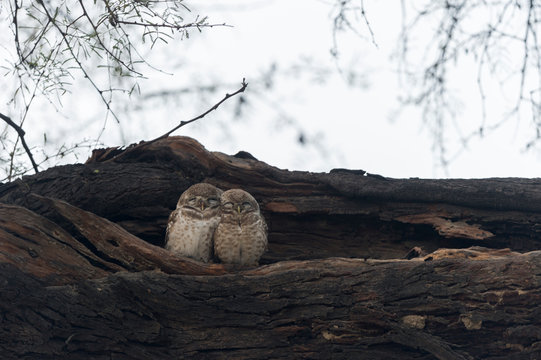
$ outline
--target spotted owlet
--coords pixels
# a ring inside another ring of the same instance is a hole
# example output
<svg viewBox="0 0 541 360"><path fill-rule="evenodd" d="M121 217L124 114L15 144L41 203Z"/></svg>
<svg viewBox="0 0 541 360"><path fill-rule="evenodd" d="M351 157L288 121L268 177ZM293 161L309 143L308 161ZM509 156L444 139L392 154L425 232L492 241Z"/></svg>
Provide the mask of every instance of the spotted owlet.
<svg viewBox="0 0 541 360"><path fill-rule="evenodd" d="M213 248L212 241L214 232L220 220L220 198L222 191L214 186L206 183L198 183L188 188L179 198L176 209L170 214L166 232L166 241L165 248L176 254L189 257L200 261L207 262L211 261Z"/></svg>
<svg viewBox="0 0 541 360"><path fill-rule="evenodd" d="M221 219L214 235L214 247L215 255L224 263L252 266L258 265L259 259L265 251L267 247L267 226L263 217L260 213L259 206L256 200L248 193L239 189L231 189L223 193L221 197Z"/></svg>

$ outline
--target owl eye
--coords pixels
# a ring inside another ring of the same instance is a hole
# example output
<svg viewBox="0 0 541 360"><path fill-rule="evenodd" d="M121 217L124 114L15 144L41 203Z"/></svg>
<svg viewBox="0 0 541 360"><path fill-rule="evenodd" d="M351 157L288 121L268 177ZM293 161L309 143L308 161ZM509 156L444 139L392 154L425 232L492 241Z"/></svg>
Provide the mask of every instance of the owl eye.
<svg viewBox="0 0 541 360"><path fill-rule="evenodd" d="M220 201L216 198L211 198L207 199L209 206L214 206L218 204L219 202Z"/></svg>
<svg viewBox="0 0 541 360"><path fill-rule="evenodd" d="M222 206L226 209L232 209L233 207L233 203L229 202L226 203Z"/></svg>
<svg viewBox="0 0 541 360"><path fill-rule="evenodd" d="M197 200L194 196L192 199L191 197L188 201L188 203L193 204L194 204L198 201Z"/></svg>
<svg viewBox="0 0 541 360"><path fill-rule="evenodd" d="M242 205L242 207L246 210L248 210L252 208L252 205L248 202L244 202Z"/></svg>

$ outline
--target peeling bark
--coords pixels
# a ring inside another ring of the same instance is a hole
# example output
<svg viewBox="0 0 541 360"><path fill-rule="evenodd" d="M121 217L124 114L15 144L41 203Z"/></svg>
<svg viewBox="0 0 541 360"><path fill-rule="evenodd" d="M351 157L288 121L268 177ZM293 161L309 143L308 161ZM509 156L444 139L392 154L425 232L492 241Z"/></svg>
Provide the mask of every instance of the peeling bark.
<svg viewBox="0 0 541 360"><path fill-rule="evenodd" d="M433 213L428 214L421 214L400 216L394 219L403 223L416 224L426 224L431 225L438 233L446 238L460 238L476 240L484 240L494 236L491 232L487 231L481 229L479 224L471 224L471 225L464 221L458 221L454 222L439 216Z"/></svg>
<svg viewBox="0 0 541 360"><path fill-rule="evenodd" d="M155 358L252 359L256 358L421 359L520 359L541 357L541 252L531 250L539 249L541 181L525 179L442 180L390 179L356 170L335 169L329 173L293 172L277 169L240 153L239 157L210 152L192 139L176 137L124 149L107 149L96 151L86 164L62 166L0 186L0 354L7 359L142 359ZM172 255L162 248L165 223L180 194L193 183L207 180L223 189L241 187L256 196L269 225L269 251L258 268L237 271L219 264L205 264Z"/></svg>

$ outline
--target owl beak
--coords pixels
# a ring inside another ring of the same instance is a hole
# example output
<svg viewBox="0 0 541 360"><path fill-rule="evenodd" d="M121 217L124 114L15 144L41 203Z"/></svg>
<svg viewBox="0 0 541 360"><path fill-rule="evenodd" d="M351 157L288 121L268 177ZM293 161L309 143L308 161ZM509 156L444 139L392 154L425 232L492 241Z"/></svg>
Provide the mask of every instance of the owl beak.
<svg viewBox="0 0 541 360"><path fill-rule="evenodd" d="M200 205L201 207L201 211L204 211L205 207L204 201L203 203L202 201Z"/></svg>
<svg viewBox="0 0 541 360"><path fill-rule="evenodd" d="M238 214L239 213L240 215L241 211L241 208L239 204L237 207Z"/></svg>

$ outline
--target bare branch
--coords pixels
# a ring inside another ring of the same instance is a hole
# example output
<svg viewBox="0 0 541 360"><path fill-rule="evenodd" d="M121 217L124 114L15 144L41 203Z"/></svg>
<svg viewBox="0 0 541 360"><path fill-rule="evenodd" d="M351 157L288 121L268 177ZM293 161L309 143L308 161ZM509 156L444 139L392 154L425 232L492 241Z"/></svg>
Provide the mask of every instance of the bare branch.
<svg viewBox="0 0 541 360"><path fill-rule="evenodd" d="M230 98L234 96L244 92L248 85L243 77L242 86L238 90L231 94L227 93L224 98L203 113L191 119L186 121L182 121L175 127L166 133L152 140L144 142L143 141L136 145L131 147L110 159L111 161L116 160L130 153L134 150L139 148L142 146L146 146L151 144L157 141L168 137L172 133L180 128L198 120L203 118L211 112L217 109L222 103L226 101Z"/></svg>
<svg viewBox="0 0 541 360"><path fill-rule="evenodd" d="M31 1L11 0L6 4L10 11L8 18L16 61L12 61L9 69L18 82L9 104L16 108L23 105L24 114L17 124L7 121L6 132L15 129L19 135L13 143L13 151L9 150L10 158L6 157L5 163L9 165L8 179L26 173L31 168L27 161L15 161L23 156L26 149L36 172L41 165L41 153L34 151L35 162L23 136L24 121L37 91L45 96L52 106L61 105L63 97L79 74L96 93L106 109L104 124L97 138L101 136L111 115L120 124L113 105L118 93L130 95L139 88L138 79L146 78L140 67L144 65L155 71L164 72L148 63L138 47L140 43L134 41L134 33L140 33L143 45L150 39L150 49L157 40L167 43L169 39L189 37L189 31L201 31L218 26L231 26L224 23L210 23L207 16L194 15L189 21L184 15L192 11L183 2L177 0L141 1L123 0L117 1L105 0L90 2L80 0L68 1ZM44 162L53 157L62 157L69 153L62 145L55 156L43 153ZM6 149L5 136L0 139L0 145ZM124 86L127 78L134 82ZM107 75L108 79L101 77L102 72ZM121 85L116 87L115 80Z"/></svg>
<svg viewBox="0 0 541 360"><path fill-rule="evenodd" d="M25 135L25 131L7 116L0 113L0 118L3 120L17 132L23 146L30 160L35 171L35 173L39 173L38 166L34 160L33 156L26 142L24 137Z"/></svg>
<svg viewBox="0 0 541 360"><path fill-rule="evenodd" d="M203 113L191 119L186 121L182 121L175 127L166 133L146 143L149 144L155 142L159 140L168 137L172 133L180 128L198 120L203 118L211 112L217 109L222 103L226 101L230 98L240 93L244 92L248 85L243 77L242 86L238 90L231 94L227 93L224 98Z"/></svg>
<svg viewBox="0 0 541 360"><path fill-rule="evenodd" d="M134 67L127 64L119 57L112 53L112 52L103 42L100 37L98 29L89 15L84 5L83 0L78 0L79 3L88 22L94 31L96 39L100 45L101 49L102 49L113 59L124 67L130 72L135 74L138 76L144 76L140 72L136 71Z"/></svg>
<svg viewBox="0 0 541 360"><path fill-rule="evenodd" d="M445 166L454 156L447 154L451 140L457 145L453 152L461 153L472 139L485 136L511 119L520 120L520 116L527 110L525 104L529 102L532 106L529 115L538 134L541 129L539 118L539 108L532 94L541 88L541 52L538 40L538 13L541 5L532 0L521 2L510 0L490 2L479 0L466 1L435 1L419 2L420 6L402 1L403 24L398 53L400 61L398 71L408 82L405 88L406 94L402 104L420 107L423 112L423 119L433 135L434 147L439 150L440 165ZM461 80L464 87L477 86L480 98L479 107L482 119L476 124L467 124L459 118L461 93L456 85L457 73L464 70L463 64L476 63L477 73L470 83ZM487 101L491 101L499 96L488 84L499 82L506 95L510 88L516 93L517 100L508 105L505 94L499 99L502 105L492 108L487 107ZM437 25L430 42L416 42L417 35L426 36L426 27ZM406 17L406 9L413 9L413 16ZM414 50L420 47L425 49L424 55ZM541 135L535 138L541 142ZM508 107L504 111L500 110L504 106ZM454 126L454 131L448 131Z"/></svg>
<svg viewBox="0 0 541 360"><path fill-rule="evenodd" d="M164 28L176 30L182 30L191 28L195 28L199 30L203 28L224 27L233 27L225 23L217 24L208 24L190 23L181 25L177 24L157 23L145 23L134 21L120 20L116 20L116 23L119 24L135 26L140 26L146 28Z"/></svg>
<svg viewBox="0 0 541 360"><path fill-rule="evenodd" d="M104 91L98 87L98 86L87 71L84 66L79 59L68 39L68 35L65 31L60 28L59 24L55 21L54 16L51 15L48 10L44 3L41 0L39 3L49 20L61 35L62 39L66 46L73 59L86 78L98 93L101 99L106 107L107 111L113 116L117 123L120 123L120 121L115 113L111 107L111 99L108 100L105 98Z"/></svg>
<svg viewBox="0 0 541 360"><path fill-rule="evenodd" d="M375 47L378 47L372 27L368 19L365 8L364 0L361 0L360 5L351 5L352 0L337 0L333 10L337 12L333 16L333 27L332 31L333 45L330 53L336 58L338 55L338 40L337 36L340 31L348 30L360 37L365 39L369 39ZM359 16L364 23L366 30L369 33L369 37L366 37L361 30L354 25L360 21ZM354 21L350 18L355 17Z"/></svg>

